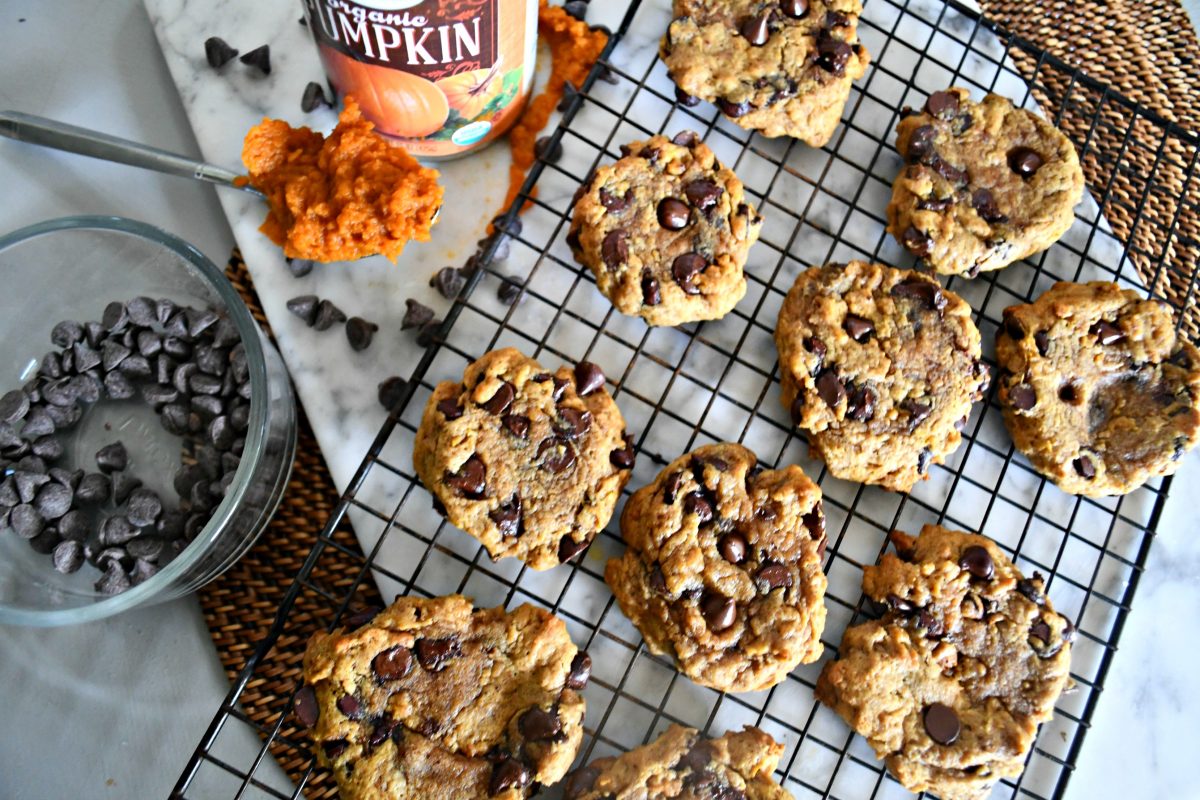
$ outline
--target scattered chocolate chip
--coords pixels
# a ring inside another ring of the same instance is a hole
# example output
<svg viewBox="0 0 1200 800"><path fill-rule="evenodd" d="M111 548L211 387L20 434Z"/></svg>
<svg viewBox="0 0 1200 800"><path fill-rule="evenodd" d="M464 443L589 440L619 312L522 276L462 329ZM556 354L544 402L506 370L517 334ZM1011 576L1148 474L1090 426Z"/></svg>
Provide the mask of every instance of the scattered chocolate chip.
<svg viewBox="0 0 1200 800"><path fill-rule="evenodd" d="M482 499L486 490L486 466L482 460L477 454L472 454L456 473L446 473L444 480L450 486L456 489L464 496L470 499Z"/></svg>
<svg viewBox="0 0 1200 800"><path fill-rule="evenodd" d="M941 703L933 703L926 708L923 715L924 727L931 738L939 744L948 746L953 744L958 738L961 730L959 718L953 709Z"/></svg>
<svg viewBox="0 0 1200 800"><path fill-rule="evenodd" d="M351 348L355 351L363 351L370 346L375 332L379 330L379 326L360 317L355 316L346 321L346 334Z"/></svg>
<svg viewBox="0 0 1200 800"><path fill-rule="evenodd" d="M513 788L522 788L528 785L532 778L530 769L525 765L512 756L505 756L494 766L489 785L489 795L493 796ZM571 0L577 5L582 5L586 10L586 4L579 3L578 0Z"/></svg>
<svg viewBox="0 0 1200 800"><path fill-rule="evenodd" d="M563 437L552 436L543 440L538 447L536 458L542 468L554 474L560 474L573 467L575 460L574 450L567 439Z"/></svg>
<svg viewBox="0 0 1200 800"><path fill-rule="evenodd" d="M270 75L271 71L269 45L263 45L242 55L239 60L244 64L257 68L265 75Z"/></svg>
<svg viewBox="0 0 1200 800"><path fill-rule="evenodd" d="M1094 464L1091 458L1086 455L1082 455L1073 461L1073 466L1077 474L1087 480L1093 479L1096 473Z"/></svg>
<svg viewBox="0 0 1200 800"><path fill-rule="evenodd" d="M286 302L286 309L301 319L307 326L312 327L315 321L317 305L319 301L316 295L303 295L291 299Z"/></svg>
<svg viewBox="0 0 1200 800"><path fill-rule="evenodd" d="M455 267L447 266L439 270L430 280L430 286L436 289L440 295L446 299L452 300L457 296L465 285L466 279L462 272ZM432 318L432 310L430 310L430 318Z"/></svg>
<svg viewBox="0 0 1200 800"><path fill-rule="evenodd" d="M1015 409L1025 411L1032 409L1037 403L1036 393L1032 386L1025 384L1019 384L1010 388L1008 392L1008 400Z"/></svg>
<svg viewBox="0 0 1200 800"><path fill-rule="evenodd" d="M206 39L204 44L206 59L211 68L217 69L223 66L238 55L238 50L232 47L219 37L214 36Z"/></svg>
<svg viewBox="0 0 1200 800"><path fill-rule="evenodd" d="M386 410L391 411L400 401L407 387L407 382L398 376L391 376L377 385L377 397L380 404ZM238 406L248 410L250 406Z"/></svg>
<svg viewBox="0 0 1200 800"><path fill-rule="evenodd" d="M582 691L586 686L590 678L592 666L592 659L586 651L578 651L571 663L569 672L566 682L566 686L576 691Z"/></svg>
<svg viewBox="0 0 1200 800"><path fill-rule="evenodd" d="M736 604L733 599L714 593L709 593L704 598L701 604L701 613L707 624L709 629L717 632L725 630L732 626L736 619Z"/></svg>
<svg viewBox="0 0 1200 800"><path fill-rule="evenodd" d="M436 341L438 332L443 323L442 319L434 319L421 326L418 332L416 341L419 346L428 347Z"/></svg>
<svg viewBox="0 0 1200 800"><path fill-rule="evenodd" d="M905 280L892 287L890 294L895 297L910 299L921 303L929 310L936 310L940 315L948 302L939 285L931 281L913 277Z"/></svg>
<svg viewBox="0 0 1200 800"><path fill-rule="evenodd" d="M601 257L607 268L616 269L628 259L628 241L629 235L627 231L617 229L606 234L601 245Z"/></svg>
<svg viewBox="0 0 1200 800"><path fill-rule="evenodd" d="M550 163L554 163L561 159L563 152L563 147L561 141L554 141L552 136L542 136L535 141L534 150L535 156L540 160Z"/></svg>
<svg viewBox="0 0 1200 800"><path fill-rule="evenodd" d="M862 343L867 341L875 331L874 325L871 321L859 316L852 314L847 314L843 323L843 328L849 336L857 342Z"/></svg>
<svg viewBox="0 0 1200 800"><path fill-rule="evenodd" d="M945 120L949 120L957 114L960 103L958 96L950 91L937 91L930 95L927 100L925 106L926 113Z"/></svg>
<svg viewBox="0 0 1200 800"><path fill-rule="evenodd" d="M535 706L529 709L518 718L518 730L528 741L551 741L557 739L562 733L562 725L557 713L554 709L548 710Z"/></svg>
<svg viewBox="0 0 1200 800"><path fill-rule="evenodd" d="M733 564L740 564L745 560L748 549L748 544L744 535L739 532L735 531L722 537L718 542L718 551L725 560Z"/></svg>
<svg viewBox="0 0 1200 800"><path fill-rule="evenodd" d="M102 472L108 473L125 469L128 464L128 454L122 442L118 441L102 447L95 455L96 463Z"/></svg>
<svg viewBox="0 0 1200 800"><path fill-rule="evenodd" d="M326 299L319 302L317 306L314 321L312 326L315 330L324 331L332 327L334 324L343 323L347 320L345 313L330 301Z"/></svg>
<svg viewBox="0 0 1200 800"><path fill-rule="evenodd" d="M770 11L764 11L754 16L745 18L738 30L751 46L760 47L769 42L770 34L769 24L771 15Z"/></svg>
<svg viewBox="0 0 1200 800"><path fill-rule="evenodd" d="M585 20L588 7L588 0L568 0L563 6L563 10L570 16L581 21Z"/></svg>
<svg viewBox="0 0 1200 800"><path fill-rule="evenodd" d="M991 579L994 574L994 562L986 548L978 545L973 545L964 550L958 562L960 567L970 573L974 578L986 581Z"/></svg>
<svg viewBox="0 0 1200 800"><path fill-rule="evenodd" d="M581 361L576 366L574 371L577 392L580 397L585 397L598 390L602 389L605 383L605 375L599 366L589 361Z"/></svg>
<svg viewBox="0 0 1200 800"><path fill-rule="evenodd" d="M702 273L709 265L706 259L698 253L690 252L676 257L672 264L672 275L686 294L693 295L700 295L700 288L693 283L696 276Z"/></svg>
<svg viewBox="0 0 1200 800"><path fill-rule="evenodd" d="M319 83L310 81L306 85L302 95L301 106L302 110L307 113L312 111L321 106L332 106L325 94L323 86ZM309 260L309 268L313 262Z"/></svg>
<svg viewBox="0 0 1200 800"><path fill-rule="evenodd" d="M1126 338L1125 334L1115 325L1101 319L1089 328L1089 333L1095 337L1098 344L1105 346L1122 343Z"/></svg>
<svg viewBox="0 0 1200 800"><path fill-rule="evenodd" d="M1044 162L1043 158L1035 151L1026 147L1016 147L1007 154L1007 162L1011 170L1026 180L1030 178L1040 169Z"/></svg>
<svg viewBox="0 0 1200 800"><path fill-rule="evenodd" d="M398 680L404 677L412 670L412 655L408 648L401 646L396 646L381 652L374 657L371 663L373 672L379 681L384 682Z"/></svg>

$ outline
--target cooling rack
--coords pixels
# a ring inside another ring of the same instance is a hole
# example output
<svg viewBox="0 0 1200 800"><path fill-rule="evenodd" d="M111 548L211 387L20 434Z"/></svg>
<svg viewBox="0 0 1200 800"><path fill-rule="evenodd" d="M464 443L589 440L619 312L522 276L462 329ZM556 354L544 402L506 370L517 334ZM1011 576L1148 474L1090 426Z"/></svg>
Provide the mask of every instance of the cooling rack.
<svg viewBox="0 0 1200 800"><path fill-rule="evenodd" d="M580 763L639 746L674 721L713 732L756 724L787 746L777 777L796 798L881 798L910 796L885 771L865 743L812 697L814 681L848 625L872 614L860 594L861 567L877 562L892 528L915 532L925 521L986 534L1011 553L1024 573L1043 572L1056 607L1076 622L1080 634L1071 654L1075 690L1061 697L1053 720L1043 726L1022 777L999 784L992 797L1058 798L1065 792L1140 578L1171 480L1155 481L1122 498L1069 497L1041 479L1012 447L993 395L974 408L960 449L907 496L836 480L809 456L780 402L773 329L780 304L796 275L808 266L857 258L910 267L912 260L883 230L892 179L902 166L892 136L903 105L920 106L929 92L951 85L1003 94L1052 118L1075 141L1091 183L1074 225L1059 244L1034 258L970 281L954 278L944 282L972 305L988 359L1003 307L1033 299L1057 280L1112 279L1172 304L1187 332L1196 332L1190 310L1196 275L1176 262L1195 243L1181 232L1198 150L1195 137L985 19L956 0L868 0L859 28L874 65L852 92L841 127L825 149L750 135L720 117L711 106L680 107L654 47L670 18L667 0L635 1L553 136L562 146L561 159L535 165L518 200L498 224L512 233L508 256L500 261L494 241L441 326L290 589L266 638L241 672L180 777L174 797L291 797L332 795L329 777L315 765L286 693L249 713L238 705L245 689L294 669L304 642L314 631L332 628L380 595L465 593L482 606L531 602L555 611L594 660ZM490 349L512 345L551 368L585 359L601 364L637 444L638 461L627 492L649 482L666 462L699 445L722 440L743 442L768 466L797 463L823 488L829 536L826 655L769 691L732 695L697 687L647 650L602 583L604 563L622 551L616 516L580 561L538 574L512 559L492 563L475 540L442 521L411 468L412 445L423 407L438 380L459 380L465 365ZM695 129L742 180L767 222L746 267L750 290L736 310L722 320L659 330L614 311L565 244L571 196L597 165L616 159L625 141ZM517 304L503 303L496 290L505 281L521 287ZM323 582L335 561L354 581ZM365 556L342 544L351 522ZM1120 220L1125 242L1116 236L1107 219ZM525 201L519 234L512 221ZM250 735L258 748L234 747Z"/></svg>

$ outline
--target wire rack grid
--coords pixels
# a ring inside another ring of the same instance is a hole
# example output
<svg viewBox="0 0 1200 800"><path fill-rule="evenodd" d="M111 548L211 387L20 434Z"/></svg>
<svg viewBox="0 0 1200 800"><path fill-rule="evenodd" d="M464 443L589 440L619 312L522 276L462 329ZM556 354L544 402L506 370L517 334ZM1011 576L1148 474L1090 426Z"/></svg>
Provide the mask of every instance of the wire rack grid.
<svg viewBox="0 0 1200 800"><path fill-rule="evenodd" d="M1051 250L994 274L945 282L972 305L988 359L1004 306L1033 299L1056 280L1111 279L1172 302L1183 325L1196 275L1179 276L1170 259L1184 201L1169 215L1144 213L1166 189L1155 180L1162 168L1187 176L1181 198L1190 190L1198 142L1189 134L984 19L955 0L868 0L859 32L874 65L854 89L835 139L823 149L749 135L706 106L679 107L654 45L670 18L666 0L635 1L554 135L564 152L555 163L539 162L499 226L508 231L519 204L529 201L505 261L496 260L494 241L411 376L405 397L390 416L292 586L268 635L245 666L179 779L174 797L300 797L332 794L329 777L315 767L286 695L248 712L238 704L246 687L293 667L303 640L383 596L467 593L480 606L532 602L556 612L594 661L580 764L649 742L671 721L719 733L755 723L787 747L777 777L796 798L907 798L864 742L812 697L814 681L848 625L871 615L860 591L861 569L882 555L891 529L915 532L925 521L985 533L1010 552L1024 573L1044 572L1055 606L1078 624L1071 669L1077 689L1061 697L1054 719L1043 726L1022 778L998 785L993 797L1058 798L1065 791L1140 577L1171 479L1155 482L1121 498L1091 499L1066 496L1040 478L1012 447L993 396L975 407L959 450L908 495L838 481L811 459L780 402L773 328L783 298L798 272L812 265L858 257L906 267L913 261L883 230L891 182L902 163L891 142L901 108L951 84L1000 93L1046 114L1072 135L1083 160L1108 175L1141 180L1143 197L1114 192L1115 178L1093 183L1070 232ZM768 466L798 463L822 486L829 533L826 656L768 691L733 696L698 687L647 651L603 584L604 563L623 549L615 518L579 562L538 574L512 559L493 563L473 539L443 522L411 468L412 445L424 404L438 380L459 380L465 365L492 348L514 345L550 369L586 359L601 364L637 444L638 462L627 492L643 485L678 454L713 441L742 441ZM741 179L767 222L746 266L750 289L736 310L720 321L657 329L615 312L565 245L572 196L597 166L617 158L622 143L684 128L696 129ZM1121 213L1140 242L1148 226L1160 226L1161 250L1121 244L1104 214ZM355 579L325 584L317 566L335 561ZM520 284L521 300L509 306L493 290L501 280ZM257 745L252 757L231 743L250 732ZM351 523L366 556L341 543Z"/></svg>

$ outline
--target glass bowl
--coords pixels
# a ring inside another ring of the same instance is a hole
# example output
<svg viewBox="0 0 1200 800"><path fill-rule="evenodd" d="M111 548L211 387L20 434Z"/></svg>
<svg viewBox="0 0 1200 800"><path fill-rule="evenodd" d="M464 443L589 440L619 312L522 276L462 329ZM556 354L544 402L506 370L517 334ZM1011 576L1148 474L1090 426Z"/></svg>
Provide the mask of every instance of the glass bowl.
<svg viewBox="0 0 1200 800"><path fill-rule="evenodd" d="M246 350L250 391L250 411L241 458L210 519L187 546L149 578L118 595L104 595L94 587L102 571L87 562L73 575L56 572L51 557L37 552L10 527L0 525L0 622L39 626L71 624L103 618L133 608L170 600L194 591L223 572L252 545L273 515L289 479L297 440L295 404L286 369L228 279L209 259L182 239L143 223L117 217L79 216L42 222L0 238L0 395L21 387L34 376L46 351L59 349L50 341L51 329L61 320L100 320L106 304L142 296L169 299L182 306L208 307L232 321ZM179 500L172 481L182 462L182 439L165 431L154 409L137 397L124 401L104 400L85 406L79 423L61 434L65 450L52 466L96 472L95 452L110 442L121 440L129 453L129 471L162 497L164 508L173 508Z"/></svg>

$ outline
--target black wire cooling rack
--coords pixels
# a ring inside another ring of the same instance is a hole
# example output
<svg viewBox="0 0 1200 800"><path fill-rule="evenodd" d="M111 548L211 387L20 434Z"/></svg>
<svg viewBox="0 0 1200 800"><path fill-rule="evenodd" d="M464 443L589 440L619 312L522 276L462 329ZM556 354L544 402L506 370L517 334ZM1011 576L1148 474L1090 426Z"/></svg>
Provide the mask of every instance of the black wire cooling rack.
<svg viewBox="0 0 1200 800"><path fill-rule="evenodd" d="M594 660L581 762L641 745L674 721L719 733L751 722L787 745L777 778L797 797L876 798L909 796L884 770L864 742L812 697L821 664L803 666L771 691L731 696L698 687L676 673L670 661L650 655L603 585L604 562L622 551L616 516L580 562L537 574L511 559L492 564L474 540L442 521L411 469L412 443L425 401L439 379L459 380L465 365L492 348L514 345L549 368L586 359L602 365L640 452L628 492L650 481L664 463L701 444L728 439L749 445L766 465L798 463L822 485L829 531L826 659L832 656L845 628L864 615L860 568L877 561L893 528L915 532L925 521L985 533L1011 552L1023 572L1043 571L1056 607L1078 623L1071 670L1077 689L1061 698L1053 720L1044 725L1022 778L998 786L993 797L1061 797L1068 784L1145 562L1170 481L1154 482L1125 497L1094 500L1067 496L1039 478L1011 445L993 398L975 407L961 448L908 496L835 480L806 453L780 402L772 332L781 301L800 269L858 257L906 267L912 261L884 231L884 210L901 161L890 142L902 105L920 106L928 92L954 84L1034 104L1071 134L1084 162L1145 175L1142 198L1115 191L1114 179L1092 187L1064 241L1034 259L970 281L954 278L947 284L971 303L988 353L1004 307L1036 297L1055 280L1109 279L1173 299L1180 317L1195 288L1195 273L1181 274L1168 259L1179 216L1169 220L1161 253L1147 253L1118 241L1102 212L1125 211L1137 232L1161 169L1184 175L1186 195L1196 155L1196 139L1032 45L1001 30L955 0L868 0L859 33L874 58L871 72L855 86L835 139L823 149L750 135L725 121L710 106L680 107L654 46L670 18L665 0L634 2L602 59L568 109L554 136L563 146L562 158L533 168L519 202L531 200L506 260L497 261L493 243L414 371L405 395L380 432L283 602L273 626L237 679L177 782L176 797L299 797L311 791L317 771L283 696L266 717L246 714L238 704L246 688L295 665L281 662L315 631L334 627L369 595L466 593L480 606L532 602L555 611ZM571 195L597 165L616 159L622 143L684 128L698 130L723 161L735 169L767 221L747 266L750 289L736 310L720 321L658 330L614 311L565 245ZM324 585L314 574L324 558L358 565L357 579L349 586ZM335 543L333 533L352 520L366 557ZM521 285L521 300L511 307L493 291L502 279ZM294 782L271 761L302 765ZM328 613L296 613L299 598ZM500 225L509 231L515 206Z"/></svg>

